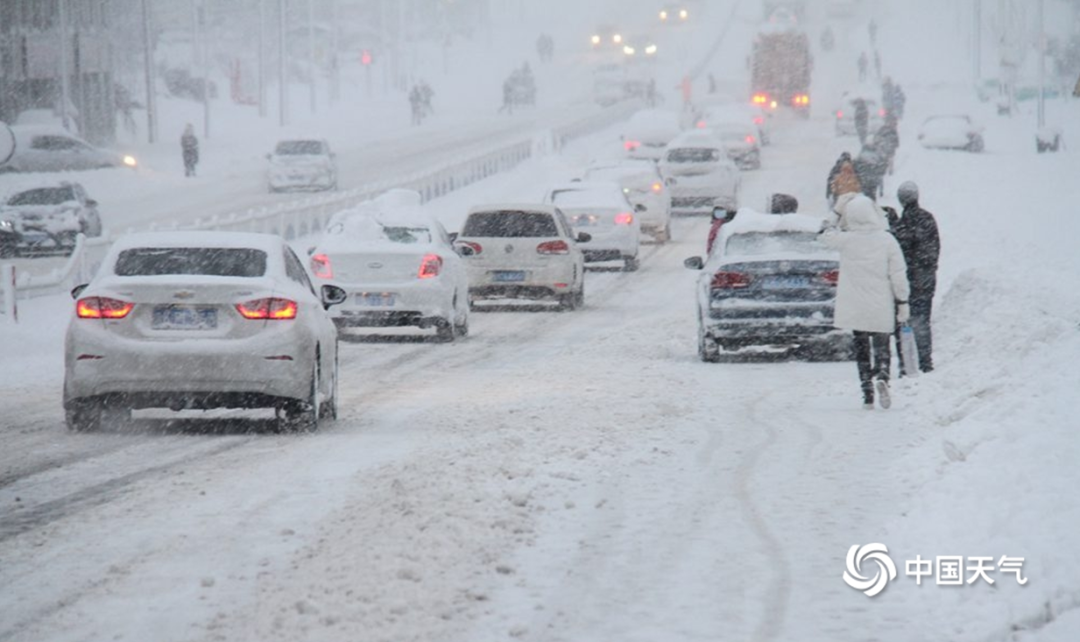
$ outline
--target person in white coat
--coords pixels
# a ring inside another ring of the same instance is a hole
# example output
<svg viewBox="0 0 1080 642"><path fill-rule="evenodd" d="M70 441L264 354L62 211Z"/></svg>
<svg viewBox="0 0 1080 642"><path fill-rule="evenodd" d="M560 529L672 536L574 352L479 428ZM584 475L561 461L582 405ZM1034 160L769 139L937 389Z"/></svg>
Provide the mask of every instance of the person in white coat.
<svg viewBox="0 0 1080 642"><path fill-rule="evenodd" d="M865 407L873 408L875 391L882 408L888 408L891 403L888 386L891 360L890 337L896 328L897 321L905 323L910 313L908 306L909 286L903 254L897 241L889 231L886 215L872 200L863 195L858 195L846 202L840 215L842 222L840 229L826 227L821 241L840 252L840 265L834 316L834 327L854 331L856 358Z"/></svg>

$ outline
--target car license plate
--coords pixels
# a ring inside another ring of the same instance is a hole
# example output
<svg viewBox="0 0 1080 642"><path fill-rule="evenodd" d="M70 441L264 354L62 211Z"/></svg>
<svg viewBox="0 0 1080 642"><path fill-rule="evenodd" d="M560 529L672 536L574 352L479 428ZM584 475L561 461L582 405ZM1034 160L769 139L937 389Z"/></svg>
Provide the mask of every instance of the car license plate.
<svg viewBox="0 0 1080 642"><path fill-rule="evenodd" d="M496 282L521 282L525 280L525 271L496 271L492 273L492 280Z"/></svg>
<svg viewBox="0 0 1080 642"><path fill-rule="evenodd" d="M591 227L599 225L599 217L595 215L578 215L573 217L572 226L577 227Z"/></svg>
<svg viewBox="0 0 1080 642"><path fill-rule="evenodd" d="M210 330L217 328L217 309L206 307L182 306L171 305L155 307L153 311L152 330Z"/></svg>
<svg viewBox="0 0 1080 642"><path fill-rule="evenodd" d="M394 306L396 297L394 293L358 293L355 298L357 306L372 307L390 307Z"/></svg>
<svg viewBox="0 0 1080 642"><path fill-rule="evenodd" d="M762 282L763 289L795 289L804 288L809 285L809 279L805 276L773 276L765 278Z"/></svg>

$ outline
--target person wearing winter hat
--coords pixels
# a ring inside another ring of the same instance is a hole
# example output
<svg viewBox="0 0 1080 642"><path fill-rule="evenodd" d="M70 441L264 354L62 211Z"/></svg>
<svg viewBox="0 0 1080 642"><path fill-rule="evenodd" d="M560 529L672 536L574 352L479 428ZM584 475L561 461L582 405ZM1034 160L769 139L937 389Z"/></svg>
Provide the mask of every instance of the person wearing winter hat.
<svg viewBox="0 0 1080 642"><path fill-rule="evenodd" d="M824 227L821 237L822 242L840 253L839 277L833 323L835 327L853 331L857 366L865 408L873 409L876 392L878 402L886 409L891 405L889 385L891 355L890 336L897 328L897 322L906 323L909 313L908 304L909 286L906 274L907 269L900 246L888 229L887 220L873 201L859 193L848 202L843 213L844 229Z"/></svg>
<svg viewBox="0 0 1080 642"><path fill-rule="evenodd" d="M933 299L936 288L936 277L940 253L940 238L935 216L920 206L918 185L908 180L899 186L897 196L903 208L899 216L889 216L891 227L905 258L911 293L909 300L911 313L910 324L915 335L919 360L919 364L906 364L901 361L901 374L911 373L917 367L923 372L933 371L931 316Z"/></svg>

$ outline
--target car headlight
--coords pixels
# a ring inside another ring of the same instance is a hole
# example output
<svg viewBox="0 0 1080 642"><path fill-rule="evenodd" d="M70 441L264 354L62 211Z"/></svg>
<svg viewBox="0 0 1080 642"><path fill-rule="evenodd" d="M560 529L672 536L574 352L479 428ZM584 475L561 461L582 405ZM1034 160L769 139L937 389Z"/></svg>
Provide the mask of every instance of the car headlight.
<svg viewBox="0 0 1080 642"><path fill-rule="evenodd" d="M0 231L14 231L14 222L10 220L0 219Z"/></svg>
<svg viewBox="0 0 1080 642"><path fill-rule="evenodd" d="M596 45L600 44L602 38L598 35L593 35L591 39L592 45Z"/></svg>
<svg viewBox="0 0 1080 642"><path fill-rule="evenodd" d="M133 168L137 166L137 161L134 156L128 155L124 155L122 159L123 164L128 167L132 167Z"/></svg>
<svg viewBox="0 0 1080 642"><path fill-rule="evenodd" d="M629 46L624 46L623 51L625 55L632 56L634 55L636 51L633 47Z"/></svg>
<svg viewBox="0 0 1080 642"><path fill-rule="evenodd" d="M648 55L654 55L657 51L657 46L655 45L650 45L646 47L645 52Z"/></svg>

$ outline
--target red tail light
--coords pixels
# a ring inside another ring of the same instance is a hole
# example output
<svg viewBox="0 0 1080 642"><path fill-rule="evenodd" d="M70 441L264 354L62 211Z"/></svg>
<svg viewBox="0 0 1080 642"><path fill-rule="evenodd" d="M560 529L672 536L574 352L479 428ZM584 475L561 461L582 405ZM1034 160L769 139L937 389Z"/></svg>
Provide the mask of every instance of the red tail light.
<svg viewBox="0 0 1080 642"><path fill-rule="evenodd" d="M843 117L843 112L842 110L838 110L836 113L836 117L839 119L842 119Z"/></svg>
<svg viewBox="0 0 1080 642"><path fill-rule="evenodd" d="M297 318L298 306L295 301L281 298L263 298L240 303L235 306L238 311L244 318L252 320L289 320Z"/></svg>
<svg viewBox="0 0 1080 642"><path fill-rule="evenodd" d="M764 94L753 94L752 101L754 104L763 105L768 103L768 96Z"/></svg>
<svg viewBox="0 0 1080 642"><path fill-rule="evenodd" d="M699 129L704 129L707 127L707 123L703 120L699 120L696 124L696 128Z"/></svg>
<svg viewBox="0 0 1080 642"><path fill-rule="evenodd" d="M753 119L753 122L757 125L762 125L764 122L764 117L762 116L758 116Z"/></svg>
<svg viewBox="0 0 1080 642"><path fill-rule="evenodd" d="M661 192L663 188L663 184L660 182L654 182L651 187L652 191L655 192Z"/></svg>
<svg viewBox="0 0 1080 642"><path fill-rule="evenodd" d="M333 279L333 272L331 267L330 258L325 254L317 254L311 257L310 265L314 275L319 278L328 279Z"/></svg>
<svg viewBox="0 0 1080 642"><path fill-rule="evenodd" d="M745 137L745 141L749 144L753 145L754 144L756 139L753 135L748 135Z"/></svg>
<svg viewBox="0 0 1080 642"><path fill-rule="evenodd" d="M428 254L423 257L418 274L418 278L423 279L432 278L439 275L443 264L443 260L439 255L433 254Z"/></svg>
<svg viewBox="0 0 1080 642"><path fill-rule="evenodd" d="M461 246L468 247L472 252L473 256L481 254L483 250L482 246L478 243L469 241L461 241L460 244Z"/></svg>
<svg viewBox="0 0 1080 642"><path fill-rule="evenodd" d="M884 108L880 108L882 109L879 109L879 116L884 117L885 117L887 112L886 111Z"/></svg>
<svg viewBox="0 0 1080 642"><path fill-rule="evenodd" d="M616 215L613 221L618 225L630 225L633 223L634 219L632 214L628 212L624 212Z"/></svg>
<svg viewBox="0 0 1080 642"><path fill-rule="evenodd" d="M542 242L538 245L536 250L539 255L564 255L569 253L569 244L562 240Z"/></svg>
<svg viewBox="0 0 1080 642"><path fill-rule="evenodd" d="M127 316L134 307L134 303L128 302L107 297L87 297L77 301L77 314L79 318L102 319L121 319Z"/></svg>
<svg viewBox="0 0 1080 642"><path fill-rule="evenodd" d="M636 150L641 145L640 141L628 140L624 142L624 146L625 150L630 151Z"/></svg>
<svg viewBox="0 0 1080 642"><path fill-rule="evenodd" d="M720 271L714 274L710 286L713 289L739 289L749 287L750 283L750 277L744 273Z"/></svg>
<svg viewBox="0 0 1080 642"><path fill-rule="evenodd" d="M827 271L821 274L822 280L829 284L834 286L837 285L839 278L839 271L835 270L830 270L832 271Z"/></svg>

